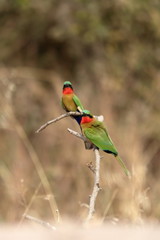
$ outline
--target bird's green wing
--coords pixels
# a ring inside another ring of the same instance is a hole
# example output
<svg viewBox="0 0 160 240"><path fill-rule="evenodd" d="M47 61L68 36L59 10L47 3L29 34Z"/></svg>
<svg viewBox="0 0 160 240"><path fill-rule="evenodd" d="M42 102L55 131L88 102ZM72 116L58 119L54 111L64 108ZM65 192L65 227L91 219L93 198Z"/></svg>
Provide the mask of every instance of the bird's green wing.
<svg viewBox="0 0 160 240"><path fill-rule="evenodd" d="M100 149L109 153L114 153L112 154L117 155L118 153L114 145L107 132L105 128L102 127L100 123L99 125L93 126L89 128L86 128L84 131L85 136L95 145Z"/></svg>
<svg viewBox="0 0 160 240"><path fill-rule="evenodd" d="M79 106L81 110L84 110L83 106L80 101L78 97L75 95L73 96L73 100L78 108Z"/></svg>

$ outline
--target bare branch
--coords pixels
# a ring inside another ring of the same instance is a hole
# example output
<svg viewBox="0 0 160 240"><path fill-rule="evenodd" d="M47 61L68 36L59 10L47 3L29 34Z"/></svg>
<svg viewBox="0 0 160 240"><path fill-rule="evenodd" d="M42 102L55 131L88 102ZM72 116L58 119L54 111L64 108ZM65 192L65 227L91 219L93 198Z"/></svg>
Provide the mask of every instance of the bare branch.
<svg viewBox="0 0 160 240"><path fill-rule="evenodd" d="M29 215L24 215L25 218L32 221L44 226L50 229L55 230L56 230L55 226L54 226L47 222L41 220Z"/></svg>
<svg viewBox="0 0 160 240"><path fill-rule="evenodd" d="M79 106L78 110L81 112L68 112L64 114L63 114L56 118L49 121L44 124L37 130L36 129L36 133L38 133L43 130L48 126L51 124L56 122L66 117L71 116L82 116L83 114L83 112ZM102 122L103 121L103 117L102 115L100 116L94 116L96 119Z"/></svg>
<svg viewBox="0 0 160 240"><path fill-rule="evenodd" d="M58 117L47 122L40 127L36 132L37 133L38 133L43 130L48 126L51 124L56 122L66 117L71 116L80 116L84 113L76 112L69 112L64 114L63 114Z"/></svg>
<svg viewBox="0 0 160 240"><path fill-rule="evenodd" d="M93 215L95 211L95 204L98 193L100 189L99 182L100 165L100 160L101 160L100 156L99 151L98 149L94 149L96 159L95 168L94 181L94 185L92 193L90 197L89 210L88 215L86 220L87 224L93 217Z"/></svg>
<svg viewBox="0 0 160 240"><path fill-rule="evenodd" d="M92 218L95 211L95 204L98 193L101 188L100 188L99 184L100 164L101 157L100 156L99 151L94 145L95 158L96 156L95 163L95 168L92 163L91 161L88 165L87 163L87 165L90 170L94 173L94 185L92 193L90 197L89 210L88 215L86 221L87 222L89 222ZM79 133L68 128L67 130L72 134L77 137L83 140L84 142L89 140L86 137Z"/></svg>
<svg viewBox="0 0 160 240"><path fill-rule="evenodd" d="M84 141L84 142L86 146L86 142L90 146L85 149L94 149L96 159L95 162L95 170L93 166L89 165L88 164L89 169L94 173L94 185L92 193L90 197L89 210L86 222L89 222L93 217L93 215L95 211L95 204L98 193L100 189L99 182L100 163L101 158L99 152L99 151L86 137L79 133L68 128L67 130L73 135L79 138ZM38 133L44 129L49 125L58 121L66 117L71 116L82 116L83 114L83 112L69 112L67 113L62 115L54 119L49 121L40 127L40 128L35 132Z"/></svg>

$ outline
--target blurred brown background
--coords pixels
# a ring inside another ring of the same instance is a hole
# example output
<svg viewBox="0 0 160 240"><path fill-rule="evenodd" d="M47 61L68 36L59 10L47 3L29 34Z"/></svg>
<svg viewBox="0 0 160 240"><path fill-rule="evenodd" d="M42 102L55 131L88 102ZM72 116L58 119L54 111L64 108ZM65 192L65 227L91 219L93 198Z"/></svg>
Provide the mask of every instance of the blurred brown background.
<svg viewBox="0 0 160 240"><path fill-rule="evenodd" d="M75 121L70 118L64 119L48 127L41 133L35 135L35 130L45 122L64 113L60 103L63 82L67 80L71 81L76 92L86 109L97 115L104 114L105 123L120 155L126 163L133 176L131 180L127 179L113 156L100 152L103 157L101 163L101 183L102 190L99 194L96 205L96 219L103 221L122 221L141 222L145 220L154 220L159 221L160 217L160 158L160 34L160 2L156 0L111 0L92 1L88 0L45 0L13 0L0 0L0 191L1 195L0 208L0 222L21 222L24 212L42 219L53 219L53 194L62 218L67 217L73 219L84 220L87 214L87 205L93 186L93 175L86 165L89 161L94 161L94 152L84 150L83 142L68 133L67 127L79 132L79 128ZM46 176L48 180L52 193L47 194L44 184Z"/></svg>

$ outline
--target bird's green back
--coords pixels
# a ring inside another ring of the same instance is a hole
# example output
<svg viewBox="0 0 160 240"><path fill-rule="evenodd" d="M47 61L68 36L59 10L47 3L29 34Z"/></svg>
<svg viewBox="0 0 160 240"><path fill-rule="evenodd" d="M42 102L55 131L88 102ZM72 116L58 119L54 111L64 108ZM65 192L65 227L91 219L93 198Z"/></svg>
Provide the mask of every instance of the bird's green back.
<svg viewBox="0 0 160 240"><path fill-rule="evenodd" d="M96 121L95 122L91 124L93 125L90 127L88 127L83 130L86 137L100 149L104 151L107 151L116 155L118 154L117 149L115 147L102 122ZM83 126L82 127L83 129Z"/></svg>

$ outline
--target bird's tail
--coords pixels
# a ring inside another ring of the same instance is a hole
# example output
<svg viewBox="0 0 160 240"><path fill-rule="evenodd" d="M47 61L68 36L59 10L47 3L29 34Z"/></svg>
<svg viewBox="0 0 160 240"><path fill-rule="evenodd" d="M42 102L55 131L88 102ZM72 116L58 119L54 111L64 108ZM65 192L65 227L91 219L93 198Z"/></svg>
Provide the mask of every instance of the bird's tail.
<svg viewBox="0 0 160 240"><path fill-rule="evenodd" d="M119 163L123 169L126 175L130 178L131 178L131 176L130 172L127 168L125 164L121 158L117 155L118 156L115 156Z"/></svg>

